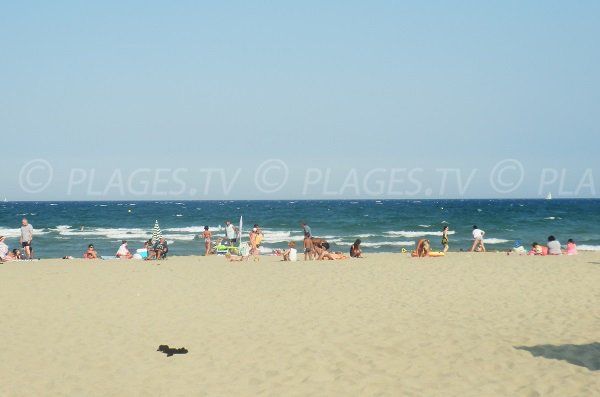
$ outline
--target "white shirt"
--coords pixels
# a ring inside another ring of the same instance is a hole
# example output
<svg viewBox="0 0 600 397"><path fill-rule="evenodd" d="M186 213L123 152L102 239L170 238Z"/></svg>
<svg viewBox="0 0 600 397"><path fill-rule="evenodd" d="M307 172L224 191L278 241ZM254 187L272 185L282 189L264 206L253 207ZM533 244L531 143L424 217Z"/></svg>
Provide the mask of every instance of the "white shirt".
<svg viewBox="0 0 600 397"><path fill-rule="evenodd" d="M561 250L561 246L559 241L555 240L554 241L550 241L547 243L548 253L550 255L560 255L562 254Z"/></svg>
<svg viewBox="0 0 600 397"><path fill-rule="evenodd" d="M483 230L478 229L474 229L472 233L474 239L477 240L483 240L483 237L485 233Z"/></svg>
<svg viewBox="0 0 600 397"><path fill-rule="evenodd" d="M7 245L6 245L3 240L1 243L0 241L0 257L1 259L5 259L8 253L9 249Z"/></svg>
<svg viewBox="0 0 600 397"><path fill-rule="evenodd" d="M297 261L297 249L295 248L290 248L289 257L289 261Z"/></svg>
<svg viewBox="0 0 600 397"><path fill-rule="evenodd" d="M116 256L126 256L130 253L128 249L126 244L122 244L119 248L116 254Z"/></svg>
<svg viewBox="0 0 600 397"><path fill-rule="evenodd" d="M227 239L234 239L236 238L234 226L231 224L225 226L226 235Z"/></svg>
<svg viewBox="0 0 600 397"><path fill-rule="evenodd" d="M21 238L22 242L28 242L32 240L33 234L33 228L30 223L26 225L22 226L21 227Z"/></svg>

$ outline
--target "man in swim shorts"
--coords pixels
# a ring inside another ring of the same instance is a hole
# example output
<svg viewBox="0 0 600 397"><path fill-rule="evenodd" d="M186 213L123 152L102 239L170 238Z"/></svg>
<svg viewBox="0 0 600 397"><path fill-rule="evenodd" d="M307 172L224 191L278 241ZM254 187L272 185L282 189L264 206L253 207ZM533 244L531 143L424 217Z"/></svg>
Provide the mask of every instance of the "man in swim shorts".
<svg viewBox="0 0 600 397"><path fill-rule="evenodd" d="M23 217L22 221L20 242L26 253L27 259L33 259L32 237L33 239L33 227L29 224L27 219Z"/></svg>

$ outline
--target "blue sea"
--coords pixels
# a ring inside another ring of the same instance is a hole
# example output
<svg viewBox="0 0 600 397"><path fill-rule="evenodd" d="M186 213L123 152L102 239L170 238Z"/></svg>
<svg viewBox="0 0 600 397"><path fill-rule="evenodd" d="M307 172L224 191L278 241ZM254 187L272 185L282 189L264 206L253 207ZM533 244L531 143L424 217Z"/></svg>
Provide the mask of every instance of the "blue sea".
<svg viewBox="0 0 600 397"><path fill-rule="evenodd" d="M404 248L410 251L420 238L429 238L434 248L441 248L441 229L448 224L450 231L450 252L470 248L472 227L475 223L486 232L486 245L489 250L507 250L519 239L527 248L534 241L544 242L551 233L564 245L569 238L573 238L581 250L600 250L600 199L555 200L367 200L279 201L194 201L8 202L0 203L0 235L6 236L9 247L18 247L20 220L26 216L35 229L34 246L38 258L55 258L67 255L80 257L89 243L93 243L101 255L114 255L122 239L128 240L130 249L141 248L144 241L150 238L155 221L158 220L164 236L170 244L171 255L198 255L203 253L203 243L198 237L206 224L215 236L224 235L223 225L228 218L236 226L243 215L244 239L252 224L259 223L265 235L264 244L266 250L286 247L289 240L302 241L300 222L304 221L310 225L314 235L328 240L334 249L346 252L349 246L356 238L360 238L365 252L400 252Z"/></svg>

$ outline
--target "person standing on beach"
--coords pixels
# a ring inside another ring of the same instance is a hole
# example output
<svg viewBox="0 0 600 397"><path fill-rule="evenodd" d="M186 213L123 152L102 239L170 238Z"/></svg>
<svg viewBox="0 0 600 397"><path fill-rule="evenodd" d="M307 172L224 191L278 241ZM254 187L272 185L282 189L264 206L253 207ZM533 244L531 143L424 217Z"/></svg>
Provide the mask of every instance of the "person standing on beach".
<svg viewBox="0 0 600 397"><path fill-rule="evenodd" d="M250 250L250 255L255 256L255 260L256 260L256 256L259 255L258 245L257 244L257 240L259 233L258 225L254 225L252 229L249 234Z"/></svg>
<svg viewBox="0 0 600 397"><path fill-rule="evenodd" d="M442 233L442 238L441 243L443 247L443 252L445 253L447 252L449 247L448 232L449 229L447 225L446 224L443 228Z"/></svg>
<svg viewBox="0 0 600 397"><path fill-rule="evenodd" d="M299 225L302 227L304 238L304 260L312 260L313 258L313 253L312 232L310 226L303 222Z"/></svg>
<svg viewBox="0 0 600 397"><path fill-rule="evenodd" d="M22 221L20 242L26 253L27 259L33 259L33 249L32 245L33 231L33 227L29 224L27 219L23 217Z"/></svg>
<svg viewBox="0 0 600 397"><path fill-rule="evenodd" d="M479 246L481 251L482 252L486 252L486 250L484 244L484 238L485 232L477 227L478 226L474 224L472 234L474 239L473 244L469 252L473 252L477 246Z"/></svg>
<svg viewBox="0 0 600 397"><path fill-rule="evenodd" d="M211 251L211 240L212 234L209 230L209 226L204 226L204 230L203 235L205 246L205 256L206 256L210 255Z"/></svg>
<svg viewBox="0 0 600 397"><path fill-rule="evenodd" d="M231 244L235 244L237 240L237 235L238 231L236 227L235 227L231 224L230 220L226 220L225 224L225 228L226 238L229 240Z"/></svg>

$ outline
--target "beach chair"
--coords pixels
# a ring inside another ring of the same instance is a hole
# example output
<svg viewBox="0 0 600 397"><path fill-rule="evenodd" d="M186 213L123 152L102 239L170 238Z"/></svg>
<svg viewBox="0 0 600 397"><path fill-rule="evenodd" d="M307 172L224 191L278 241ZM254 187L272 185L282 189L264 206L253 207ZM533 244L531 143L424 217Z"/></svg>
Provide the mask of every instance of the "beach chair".
<svg viewBox="0 0 600 397"><path fill-rule="evenodd" d="M233 255L238 255L239 253L239 248L232 245L230 241L227 239L219 238L219 240L218 238L213 246L213 252L217 255L225 255L229 253Z"/></svg>

